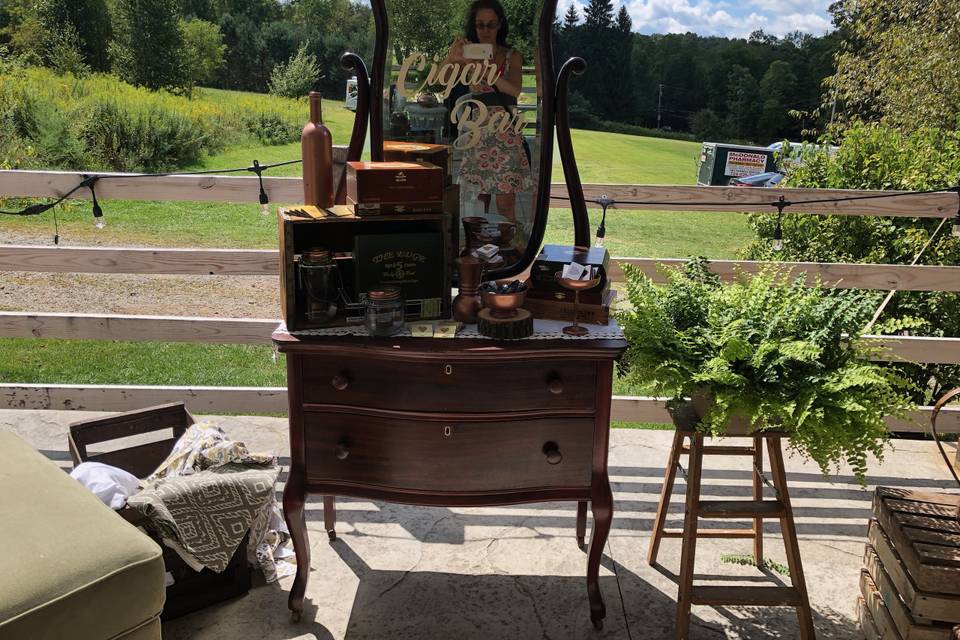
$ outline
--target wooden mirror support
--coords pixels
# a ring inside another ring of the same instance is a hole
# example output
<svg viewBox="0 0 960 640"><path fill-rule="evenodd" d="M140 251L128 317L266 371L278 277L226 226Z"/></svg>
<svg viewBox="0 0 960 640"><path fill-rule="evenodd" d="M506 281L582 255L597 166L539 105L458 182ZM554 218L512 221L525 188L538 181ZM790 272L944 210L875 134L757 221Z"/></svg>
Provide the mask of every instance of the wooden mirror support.
<svg viewBox="0 0 960 640"><path fill-rule="evenodd" d="M487 277L494 279L509 278L526 270L536 258L543 240L550 207L554 136L555 129L574 225L574 245L590 246L589 219L571 140L568 111L568 85L570 76L583 74L587 65L582 58L569 58L555 74L552 34L558 0L543 0L538 23L538 65L541 83L539 162L532 229L523 254L518 261L501 269L488 272ZM384 73L388 51L389 33L386 0L371 0L376 33L372 66L368 69L359 55L348 53L341 58L343 66L354 71L358 84L357 107L347 160L360 160L368 124L370 133L370 159L382 162L384 138L383 121ZM345 184L342 178L336 195L338 204L345 202Z"/></svg>

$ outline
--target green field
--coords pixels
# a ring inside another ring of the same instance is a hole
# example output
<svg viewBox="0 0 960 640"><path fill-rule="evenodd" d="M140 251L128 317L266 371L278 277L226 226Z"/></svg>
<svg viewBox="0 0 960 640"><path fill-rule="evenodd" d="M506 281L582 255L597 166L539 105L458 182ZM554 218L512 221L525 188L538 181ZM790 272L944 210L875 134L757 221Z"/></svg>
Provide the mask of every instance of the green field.
<svg viewBox="0 0 960 640"><path fill-rule="evenodd" d="M206 345L22 339L0 339L0 381L29 383L283 386L285 377L282 358L275 364L270 348L239 345ZM219 247L274 248L277 242L275 218L261 215L251 192L251 204L125 201L102 201L107 227L98 231L93 227L89 203L79 201L65 206L59 212L61 238L70 245ZM682 257L701 254L711 258L733 258L751 237L744 216L731 213L609 211L606 243L613 256ZM572 136L583 183L693 184L697 143L577 130ZM249 166L255 158L262 164L299 158L299 143L273 146L235 146L186 170ZM7 232L44 238L52 237L53 225L49 214L36 218L7 218L0 221L0 243ZM354 115L337 102L324 102L324 115L338 145L349 140ZM548 242L567 243L572 240L572 221L567 209L551 209L546 238ZM250 94L203 90L206 98L226 101L251 99ZM272 170L268 175L299 175L299 165ZM563 172L556 156L552 181L562 182ZM636 393L617 380L615 394ZM599 220L599 211L591 211L594 231Z"/></svg>

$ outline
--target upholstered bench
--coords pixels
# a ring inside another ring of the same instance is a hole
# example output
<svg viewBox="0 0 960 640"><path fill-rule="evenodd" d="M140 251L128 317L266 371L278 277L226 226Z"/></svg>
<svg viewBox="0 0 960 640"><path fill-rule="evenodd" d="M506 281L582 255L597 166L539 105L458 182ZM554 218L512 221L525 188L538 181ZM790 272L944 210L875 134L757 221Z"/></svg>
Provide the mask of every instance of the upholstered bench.
<svg viewBox="0 0 960 640"><path fill-rule="evenodd" d="M160 640L160 615L164 602L164 567L160 546L111 510L84 487L18 437L0 431L0 640L44 639L101 640Z"/></svg>

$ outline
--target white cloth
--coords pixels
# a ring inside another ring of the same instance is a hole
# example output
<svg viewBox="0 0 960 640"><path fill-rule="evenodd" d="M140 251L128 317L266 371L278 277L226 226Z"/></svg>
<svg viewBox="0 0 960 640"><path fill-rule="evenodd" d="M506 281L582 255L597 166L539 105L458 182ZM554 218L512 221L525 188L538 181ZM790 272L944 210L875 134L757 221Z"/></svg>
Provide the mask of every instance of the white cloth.
<svg viewBox="0 0 960 640"><path fill-rule="evenodd" d="M128 497L139 491L140 485L139 479L126 471L109 465L95 462L85 462L76 466L69 475L75 479L95 494L105 504L115 510L121 509L126 503Z"/></svg>

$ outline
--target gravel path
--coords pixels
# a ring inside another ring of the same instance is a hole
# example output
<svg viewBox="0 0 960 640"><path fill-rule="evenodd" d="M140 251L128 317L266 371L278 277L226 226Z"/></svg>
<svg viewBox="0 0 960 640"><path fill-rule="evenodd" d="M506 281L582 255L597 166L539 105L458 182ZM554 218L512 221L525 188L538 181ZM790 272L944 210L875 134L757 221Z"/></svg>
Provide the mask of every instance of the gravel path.
<svg viewBox="0 0 960 640"><path fill-rule="evenodd" d="M96 274L19 272L0 272L0 311L21 311L77 313L111 313L120 314L255 318L276 319L280 316L278 279L274 276L243 276ZM52 246L52 234L22 233L5 229L0 232L0 244ZM60 243L64 246L108 246L110 242L99 242L86 237L72 242L65 238Z"/></svg>
<svg viewBox="0 0 960 640"><path fill-rule="evenodd" d="M78 313L106 313L148 315L203 316L279 319L279 290L277 278L270 276L184 276L162 275L39 273L32 272L0 272L0 310Z"/></svg>

